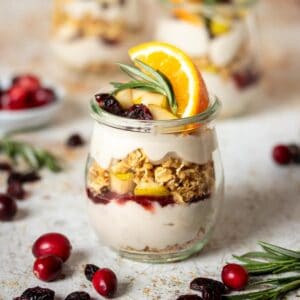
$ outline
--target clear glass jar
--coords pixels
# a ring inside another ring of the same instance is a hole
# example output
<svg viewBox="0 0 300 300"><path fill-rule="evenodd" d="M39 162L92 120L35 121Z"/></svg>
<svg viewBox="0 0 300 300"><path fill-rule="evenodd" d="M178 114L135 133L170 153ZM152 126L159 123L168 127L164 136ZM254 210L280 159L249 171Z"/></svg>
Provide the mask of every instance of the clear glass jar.
<svg viewBox="0 0 300 300"><path fill-rule="evenodd" d="M138 0L55 0L52 21L52 48L57 57L70 67L80 70L97 72L106 66L110 66L116 61L126 61L128 48L138 43L140 38L137 33L142 27L142 21L140 12L141 6Z"/></svg>
<svg viewBox="0 0 300 300"><path fill-rule="evenodd" d="M229 0L205 1L218 4L207 4L202 0L185 0L173 1L169 0L165 16L158 22L156 32L156 39L176 45L190 55L200 70L206 83L208 90L217 95L223 104L222 115L226 117L236 115L245 111L250 103L260 97L261 89L261 65L259 57L259 33L256 27L256 0Z"/></svg>
<svg viewBox="0 0 300 300"><path fill-rule="evenodd" d="M91 115L95 120L86 172L86 187L88 198L88 212L90 221L101 241L124 256L136 260L150 262L170 262L184 259L200 251L210 237L223 199L223 174L216 134L213 122L221 105L215 97L206 111L198 115L187 118L163 121L148 121L134 120L115 116L100 109L100 113Z"/></svg>

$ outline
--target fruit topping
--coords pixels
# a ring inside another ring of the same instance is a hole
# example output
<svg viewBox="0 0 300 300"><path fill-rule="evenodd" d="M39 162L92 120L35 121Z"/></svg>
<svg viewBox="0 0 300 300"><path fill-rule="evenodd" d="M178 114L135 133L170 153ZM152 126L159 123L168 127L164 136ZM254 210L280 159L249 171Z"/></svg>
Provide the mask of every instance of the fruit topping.
<svg viewBox="0 0 300 300"><path fill-rule="evenodd" d="M193 294L190 294L186 295L182 295L177 298L177 300L203 300L203 298L197 295Z"/></svg>
<svg viewBox="0 0 300 300"><path fill-rule="evenodd" d="M102 94L97 94L96 93L95 98L101 108L110 113L121 116L124 112L121 106L114 96L110 94L106 93L100 93Z"/></svg>
<svg viewBox="0 0 300 300"><path fill-rule="evenodd" d="M143 90L137 89L133 89L132 91L132 95L133 103L136 104L143 104L147 106L151 104L153 104L163 108L168 108L168 102L166 96L158 93L154 93Z"/></svg>
<svg viewBox="0 0 300 300"><path fill-rule="evenodd" d="M166 109L159 106L153 104L149 104L149 106L148 107L152 115L154 120L166 120L177 119L177 117Z"/></svg>
<svg viewBox="0 0 300 300"><path fill-rule="evenodd" d="M117 278L115 274L112 270L105 268L101 269L99 269L94 275L92 281L94 287L97 292L104 297L110 298L114 296L116 292L117 288Z"/></svg>
<svg viewBox="0 0 300 300"><path fill-rule="evenodd" d="M142 104L137 104L132 106L125 112L125 116L128 118L142 120L152 120L153 118L153 117L148 107Z"/></svg>
<svg viewBox="0 0 300 300"><path fill-rule="evenodd" d="M57 279L58 279L61 274L63 265L63 262L61 258L57 256L53 255L46 255L37 258L34 263L33 270L34 275L39 279L46 282L53 281Z"/></svg>
<svg viewBox="0 0 300 300"><path fill-rule="evenodd" d="M132 100L134 99L133 96L133 91L135 90L130 89L126 89L118 92L115 96L115 97L123 109L127 109L131 107L134 104Z"/></svg>
<svg viewBox="0 0 300 300"><path fill-rule="evenodd" d="M149 196L167 196L170 194L168 190L168 189L163 186L156 183L140 183L134 190L134 194L138 196L148 195Z"/></svg>
<svg viewBox="0 0 300 300"><path fill-rule="evenodd" d="M110 173L110 178L111 190L119 194L126 194L132 192L134 188L133 173L121 173L113 174L115 173Z"/></svg>
<svg viewBox="0 0 300 300"><path fill-rule="evenodd" d="M281 145L276 145L273 149L273 153L272 153L274 161L279 164L281 165L285 165L290 163L292 159L292 154L288 146L280 144Z"/></svg>
<svg viewBox="0 0 300 300"><path fill-rule="evenodd" d="M69 257L71 253L71 248L72 250L71 244L67 237L59 233L48 233L39 237L35 242L32 247L32 252L35 257L38 257L46 255L53 255L57 256L63 260L65 262Z"/></svg>
<svg viewBox="0 0 300 300"><path fill-rule="evenodd" d="M0 194L0 221L10 221L13 219L17 212L17 205L14 199L5 194Z"/></svg>
<svg viewBox="0 0 300 300"><path fill-rule="evenodd" d="M84 271L85 277L86 275L87 280L92 281L94 275L100 268L97 266L93 264L87 264L85 267Z"/></svg>
<svg viewBox="0 0 300 300"><path fill-rule="evenodd" d="M77 133L70 135L66 142L66 145L69 147L80 147L84 145L85 143L85 142L81 135Z"/></svg>
<svg viewBox="0 0 300 300"><path fill-rule="evenodd" d="M248 278L249 278L247 270L242 266L237 264L227 264L223 269L221 274L223 283L229 288L233 290L239 290L243 289L247 286L248 282Z"/></svg>
<svg viewBox="0 0 300 300"><path fill-rule="evenodd" d="M66 300L90 300L91 298L89 294L83 291L76 291L78 292L74 292L68 295L65 299Z"/></svg>
<svg viewBox="0 0 300 300"><path fill-rule="evenodd" d="M46 288L42 288L37 286L37 287L26 289L19 298L21 300L54 300L55 292L51 290Z"/></svg>

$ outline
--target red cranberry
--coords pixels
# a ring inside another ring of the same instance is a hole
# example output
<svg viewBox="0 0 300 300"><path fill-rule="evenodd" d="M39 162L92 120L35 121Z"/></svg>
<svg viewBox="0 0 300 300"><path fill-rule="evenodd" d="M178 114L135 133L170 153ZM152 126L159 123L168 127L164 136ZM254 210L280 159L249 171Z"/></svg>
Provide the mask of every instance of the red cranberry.
<svg viewBox="0 0 300 300"><path fill-rule="evenodd" d="M13 219L16 214L17 210L17 205L14 199L4 194L0 194L0 221L9 221Z"/></svg>
<svg viewBox="0 0 300 300"><path fill-rule="evenodd" d="M13 84L16 85L17 85L30 92L34 92L35 91L40 87L40 83L39 79L35 76L34 75L26 74L27 75L18 76L13 79Z"/></svg>
<svg viewBox="0 0 300 300"><path fill-rule="evenodd" d="M94 287L99 294L105 297L109 298L113 297L116 291L117 287L117 278L114 272L109 269L105 268L97 271L94 275L92 281Z"/></svg>
<svg viewBox="0 0 300 300"><path fill-rule="evenodd" d="M145 105L141 104L137 104L132 106L126 111L125 116L128 118L142 120L153 120L153 117L149 109Z"/></svg>
<svg viewBox="0 0 300 300"><path fill-rule="evenodd" d="M2 104L4 109L13 110L17 110L24 109L28 108L28 92L23 88L19 86L12 86L8 91L2 98Z"/></svg>
<svg viewBox="0 0 300 300"><path fill-rule="evenodd" d="M65 262L69 257L71 253L71 248L72 250L71 244L67 237L59 233L48 233L41 236L37 239L33 245L32 250L33 256L38 257L46 255L55 255L59 257Z"/></svg>
<svg viewBox="0 0 300 300"><path fill-rule="evenodd" d="M52 281L57 279L60 275L62 271L63 262L61 258L54 255L47 255L39 257L35 260L35 262L33 268L33 272L37 278L43 281Z"/></svg>
<svg viewBox="0 0 300 300"><path fill-rule="evenodd" d="M45 88L41 87L42 88L39 88L34 92L32 96L33 106L38 107L46 105L54 101L55 99L55 94L53 90L49 88Z"/></svg>
<svg viewBox="0 0 300 300"><path fill-rule="evenodd" d="M290 163L292 158L291 152L290 151L288 147L284 145L278 145L273 148L273 158L275 162L281 165L285 165Z"/></svg>
<svg viewBox="0 0 300 300"><path fill-rule="evenodd" d="M229 288L233 290L240 290L246 287L249 278L247 270L242 266L237 264L227 264L223 269L221 274L223 283Z"/></svg>

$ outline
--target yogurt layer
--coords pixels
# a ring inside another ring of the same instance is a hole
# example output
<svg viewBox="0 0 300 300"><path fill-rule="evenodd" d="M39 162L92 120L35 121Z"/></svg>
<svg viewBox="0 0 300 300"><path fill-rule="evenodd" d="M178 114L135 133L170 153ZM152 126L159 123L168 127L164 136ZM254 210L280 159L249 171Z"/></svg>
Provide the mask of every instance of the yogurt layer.
<svg viewBox="0 0 300 300"><path fill-rule="evenodd" d="M217 142L215 130L211 129L204 129L194 134L158 134L154 135L149 133L144 133L125 131L106 126L96 122L94 128L91 143L90 156L103 168L108 168L112 159L122 159L127 156L127 154L139 148L142 148L152 162L158 162L170 154L178 156L183 160L199 164L203 164L211 160L213 151L217 149Z"/></svg>
<svg viewBox="0 0 300 300"><path fill-rule="evenodd" d="M92 201L88 201L88 209L90 220L97 233L103 242L116 249L141 251L146 249L153 250L161 250L172 247L179 248L185 244L196 239L201 240L208 232L211 228L217 212L214 206L215 199L212 197L199 202L185 205L174 204L162 207L157 203L153 204L154 210L149 211L142 206L133 201L129 201L123 204L119 204L115 201L112 201L108 204L96 204Z"/></svg>

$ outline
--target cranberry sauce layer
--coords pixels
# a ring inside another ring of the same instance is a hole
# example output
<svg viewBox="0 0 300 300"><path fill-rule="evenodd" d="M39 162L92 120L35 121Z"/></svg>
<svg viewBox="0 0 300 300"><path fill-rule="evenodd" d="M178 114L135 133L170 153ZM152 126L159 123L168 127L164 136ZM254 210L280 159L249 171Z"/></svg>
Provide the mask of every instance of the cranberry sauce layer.
<svg viewBox="0 0 300 300"><path fill-rule="evenodd" d="M164 206L176 204L174 200L172 195L166 196L144 196L140 195L138 196L130 194L118 194L114 192L107 191L97 194L89 189L88 187L86 190L88 198L96 204L102 204L106 205L112 201L116 201L120 205L124 204L129 201L135 202L143 207L148 210L152 210L154 203L158 203L162 207L166 207ZM211 194L207 194L196 197L193 197L189 203L193 203L197 202L202 201L209 198Z"/></svg>

